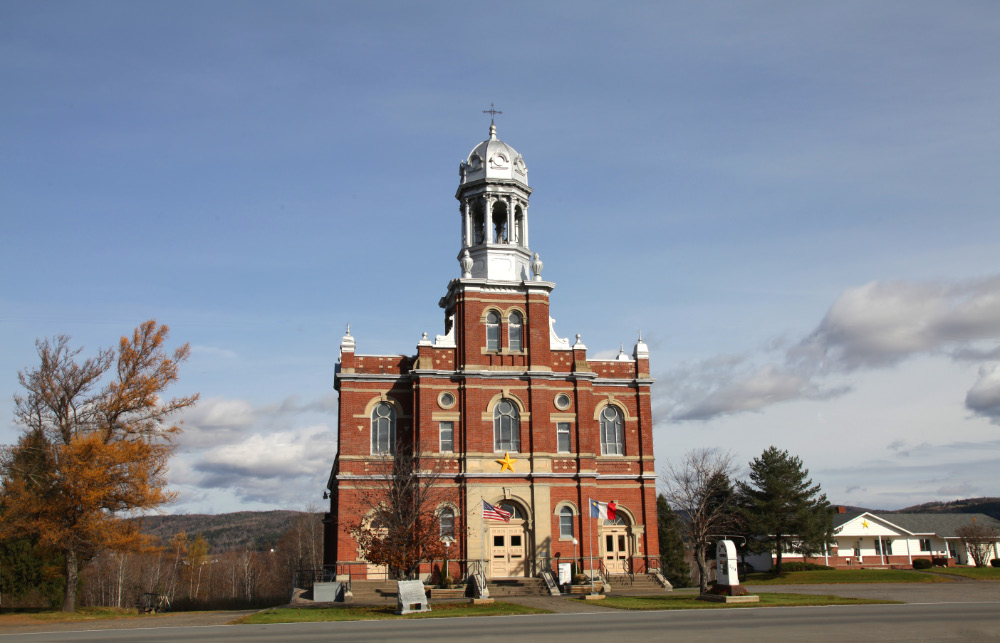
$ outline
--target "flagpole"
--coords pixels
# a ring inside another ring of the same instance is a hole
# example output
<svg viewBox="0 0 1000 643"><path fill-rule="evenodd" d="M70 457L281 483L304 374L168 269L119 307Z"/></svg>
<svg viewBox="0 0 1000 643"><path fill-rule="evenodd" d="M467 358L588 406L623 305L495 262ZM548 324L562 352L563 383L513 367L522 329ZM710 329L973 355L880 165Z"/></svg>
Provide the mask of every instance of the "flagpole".
<svg viewBox="0 0 1000 643"><path fill-rule="evenodd" d="M591 595L595 594L593 572L593 546L592 531L593 533L592 524L588 521L588 526L590 550L590 561L591 567L589 577L590 575L591 587ZM593 500L588 497L588 514L592 515Z"/></svg>
<svg viewBox="0 0 1000 643"><path fill-rule="evenodd" d="M486 571L485 566L485 541L486 519L483 511L485 500L481 495L481 503L480 507L481 519L481 565L480 570L485 584L485 575Z"/></svg>

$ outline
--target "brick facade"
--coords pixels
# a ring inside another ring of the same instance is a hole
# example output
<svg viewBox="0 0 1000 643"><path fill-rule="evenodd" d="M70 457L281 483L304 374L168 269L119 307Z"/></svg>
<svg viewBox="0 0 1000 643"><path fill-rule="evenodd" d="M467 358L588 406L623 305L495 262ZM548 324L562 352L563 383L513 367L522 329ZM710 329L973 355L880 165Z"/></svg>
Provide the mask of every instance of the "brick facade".
<svg viewBox="0 0 1000 643"><path fill-rule="evenodd" d="M453 560L477 560L495 544L488 530L505 524L482 521L481 502L513 504L523 515L524 562L497 566L490 575L530 575L574 558L573 537L560 537L560 509L571 507L577 560L590 556L605 561L609 571L644 569L658 554L649 357L641 338L630 356L622 354L615 360L588 360L586 346L559 339L551 328L549 304L555 284L542 280L538 269L532 279L500 279L478 264L471 271L463 264L463 277L452 280L439 304L444 310L446 335L420 341L414 355L377 356L355 353L355 336L345 335L334 383L339 393L338 450L329 481L330 509L326 519L325 566L363 578L367 570L350 531L367 512L354 486L356 480L373 474L372 449L373 411L383 401L394 408L397 440L419 445L421 453L436 460L443 474L438 483L454 490L456 541L449 550ZM464 183L458 194L463 206L465 246L488 261L527 257L526 171L522 182L485 179ZM521 219L507 242L473 244L473 212L501 203L512 184ZM519 422L519 447L497 448L495 428L498 405L505 401L515 406ZM611 405L623 424L622 454L602 454L600 413ZM606 525L588 517L588 499L616 502L623 525ZM440 422L453 422L453 452L441 452ZM557 437L557 424L569 423L569 449L561 453ZM488 344L488 314L498 317L496 346ZM521 316L520 347L511 338L511 314ZM468 162L471 174L477 149L491 153L494 130L489 140L475 149ZM508 453L515 461L512 472L496 462ZM453 403L442 400L442 394L451 394Z"/></svg>

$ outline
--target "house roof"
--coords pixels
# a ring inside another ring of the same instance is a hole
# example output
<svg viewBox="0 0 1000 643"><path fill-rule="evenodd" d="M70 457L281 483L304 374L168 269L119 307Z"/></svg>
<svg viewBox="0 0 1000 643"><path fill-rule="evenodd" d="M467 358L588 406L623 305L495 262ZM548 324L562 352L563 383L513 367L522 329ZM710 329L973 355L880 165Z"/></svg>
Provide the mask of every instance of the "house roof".
<svg viewBox="0 0 1000 643"><path fill-rule="evenodd" d="M873 512L852 512L854 513L835 514L833 518L833 527L837 528L862 515L868 515L917 535L929 534L951 538L956 537L956 530L968 524L974 520L979 524L1000 529L1000 521L981 513L885 513L877 514Z"/></svg>

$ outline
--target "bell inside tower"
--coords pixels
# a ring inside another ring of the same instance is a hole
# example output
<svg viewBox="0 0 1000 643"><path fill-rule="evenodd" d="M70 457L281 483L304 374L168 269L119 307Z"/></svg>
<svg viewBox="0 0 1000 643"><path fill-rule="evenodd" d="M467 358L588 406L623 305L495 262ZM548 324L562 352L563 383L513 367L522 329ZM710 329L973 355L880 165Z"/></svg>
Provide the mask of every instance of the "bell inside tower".
<svg viewBox="0 0 1000 643"><path fill-rule="evenodd" d="M492 242L498 244L504 244L508 243L508 217L506 204L501 201L494 203L492 214L493 234Z"/></svg>

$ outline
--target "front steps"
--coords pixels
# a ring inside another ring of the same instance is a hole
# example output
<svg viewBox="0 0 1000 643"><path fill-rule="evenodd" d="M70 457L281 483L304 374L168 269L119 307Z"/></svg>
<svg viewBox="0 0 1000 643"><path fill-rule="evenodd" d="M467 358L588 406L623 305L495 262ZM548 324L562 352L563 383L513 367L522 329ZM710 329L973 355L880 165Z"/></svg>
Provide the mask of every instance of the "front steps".
<svg viewBox="0 0 1000 643"><path fill-rule="evenodd" d="M496 578L486 580L490 598L502 600L506 597L531 596L552 596L543 578ZM378 604L395 605L397 600L397 581L373 580L356 580L351 583L352 602L359 604ZM668 592L648 574L635 574L634 580L627 575L612 575L608 577L608 586L606 593L623 596L652 595ZM444 598L439 596L436 600L469 600L459 596ZM431 601L435 600L433 589L430 593ZM589 582L584 589L589 593ZM600 592L600 582L596 584Z"/></svg>

